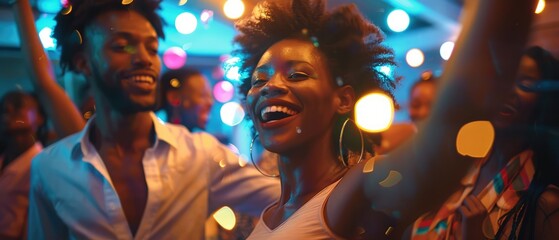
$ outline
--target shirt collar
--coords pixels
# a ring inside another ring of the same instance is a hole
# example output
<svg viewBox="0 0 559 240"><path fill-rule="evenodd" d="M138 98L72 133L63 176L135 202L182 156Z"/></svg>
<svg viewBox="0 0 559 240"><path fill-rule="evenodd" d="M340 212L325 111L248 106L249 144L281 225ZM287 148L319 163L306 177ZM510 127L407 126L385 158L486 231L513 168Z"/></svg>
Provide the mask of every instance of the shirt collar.
<svg viewBox="0 0 559 240"><path fill-rule="evenodd" d="M177 148L178 143L176 138L172 133L169 128L170 127L164 126L169 123L166 123L160 119L152 112L150 112L150 115L153 121L154 126L156 134L157 140L159 140L163 141L167 143L174 148Z"/></svg>
<svg viewBox="0 0 559 240"><path fill-rule="evenodd" d="M74 145L74 151L81 150L81 152L85 157L96 152L93 145L89 139L90 130L96 116L94 114L87 122L83 129L77 135L76 141ZM164 125L168 124L159 119L153 112L150 112L150 116L152 120L154 126L156 138L156 142L154 146L158 145L160 140L168 144L174 148L177 148L177 139L173 135L169 128Z"/></svg>

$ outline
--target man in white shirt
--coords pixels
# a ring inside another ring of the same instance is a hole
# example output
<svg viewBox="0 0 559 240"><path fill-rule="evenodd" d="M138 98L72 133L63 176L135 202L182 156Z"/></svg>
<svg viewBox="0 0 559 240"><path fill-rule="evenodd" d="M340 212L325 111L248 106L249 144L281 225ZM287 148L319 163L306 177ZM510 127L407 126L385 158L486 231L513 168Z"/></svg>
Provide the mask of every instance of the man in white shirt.
<svg viewBox="0 0 559 240"><path fill-rule="evenodd" d="M36 157L32 163L29 218L29 239L202 239L204 234L204 222L210 212L226 204L239 211L257 214L266 206L279 197L279 181L259 176L255 169L239 167L239 158L211 136L204 133L191 133L183 127L160 122L151 111L156 107L158 81L161 65L158 53L158 39L163 36L160 19L155 11L158 7L158 1L138 0L126 4L125 1L104 0L100 1L69 1L73 8L67 7L57 15L54 35L61 47L60 62L64 70L71 70L83 74L92 87L96 108L96 116L90 120L83 130L52 145Z"/></svg>

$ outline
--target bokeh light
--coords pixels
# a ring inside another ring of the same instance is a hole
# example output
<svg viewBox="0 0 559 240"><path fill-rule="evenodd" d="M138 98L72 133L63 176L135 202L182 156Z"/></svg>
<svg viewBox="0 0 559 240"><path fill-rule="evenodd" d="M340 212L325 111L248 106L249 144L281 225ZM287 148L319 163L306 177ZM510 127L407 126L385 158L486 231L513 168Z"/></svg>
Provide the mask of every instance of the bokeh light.
<svg viewBox="0 0 559 240"><path fill-rule="evenodd" d="M358 127L365 131L370 132L380 132L386 130L391 124L393 120L394 116L394 106L393 101L390 97L385 94L381 93L371 93L366 95L359 99L355 105L355 120Z"/></svg>
<svg viewBox="0 0 559 240"><path fill-rule="evenodd" d="M228 146L227 147L234 153L238 155L239 153L240 155L240 151L239 150L234 144L230 143L226 145Z"/></svg>
<svg viewBox="0 0 559 240"><path fill-rule="evenodd" d="M222 122L227 125L232 126L238 125L244 119L245 113L242 107L239 103L235 102L228 102L223 105L220 110L220 114Z"/></svg>
<svg viewBox="0 0 559 240"><path fill-rule="evenodd" d="M127 5L132 3L134 1L132 0L122 0L121 4L123 5Z"/></svg>
<svg viewBox="0 0 559 240"><path fill-rule="evenodd" d="M220 226L227 230L231 230L235 227L236 223L236 218L234 213L230 207L226 206L225 206L216 211L213 215L213 217Z"/></svg>
<svg viewBox="0 0 559 240"><path fill-rule="evenodd" d="M206 9L205 11L204 9L200 15L200 21L206 26L208 26L211 21L213 20L214 12Z"/></svg>
<svg viewBox="0 0 559 240"><path fill-rule="evenodd" d="M40 12L45 13L56 13L62 8L63 4L63 2L62 1L52 0L49 1L45 0L40 0L42 1L37 1L37 8Z"/></svg>
<svg viewBox="0 0 559 240"><path fill-rule="evenodd" d="M539 0L535 11L536 14L539 14L544 11L546 4L545 0Z"/></svg>
<svg viewBox="0 0 559 240"><path fill-rule="evenodd" d="M370 173L374 171L374 165L378 156L378 155L374 157L369 159L365 164L362 171L364 173Z"/></svg>
<svg viewBox="0 0 559 240"><path fill-rule="evenodd" d="M393 67L385 65L377 67L377 70L385 75L390 78L394 77L393 76Z"/></svg>
<svg viewBox="0 0 559 240"><path fill-rule="evenodd" d="M240 79L239 68L239 66L234 66L230 68L229 68L225 74L225 77L230 80L237 81L241 80Z"/></svg>
<svg viewBox="0 0 559 240"><path fill-rule="evenodd" d="M42 44L45 49L55 49L56 45L55 39L51 38L52 30L50 27L44 27L44 28L40 30L39 35L40 40Z"/></svg>
<svg viewBox="0 0 559 240"><path fill-rule="evenodd" d="M179 88L181 86L181 82L176 78L174 78L170 80L170 83L171 87L175 88Z"/></svg>
<svg viewBox="0 0 559 240"><path fill-rule="evenodd" d="M415 48L411 49L406 53L406 61L410 67L418 67L422 65L424 61L424 56L423 52L419 49Z"/></svg>
<svg viewBox="0 0 559 240"><path fill-rule="evenodd" d="M447 60L449 59L451 55L455 44L451 41L446 41L448 42L443 43L440 48L440 55L442 59Z"/></svg>
<svg viewBox="0 0 559 240"><path fill-rule="evenodd" d="M388 15L387 20L387 24L392 31L396 32L400 32L405 31L408 27L410 22L410 18L408 14L404 11L399 9L395 9L397 10L394 10Z"/></svg>
<svg viewBox="0 0 559 240"><path fill-rule="evenodd" d="M222 67L218 66L217 66L215 67L214 67L211 74L212 76L212 78L217 79L222 79L224 76L224 71Z"/></svg>
<svg viewBox="0 0 559 240"><path fill-rule="evenodd" d="M38 35L41 42L44 48L48 50L55 49L56 45L56 39L52 38L51 36L53 29L56 24L56 22L52 16L48 14L41 14L37 19L35 23L37 29L39 29Z"/></svg>
<svg viewBox="0 0 559 240"><path fill-rule="evenodd" d="M164 52L163 57L163 61L166 67L170 69L178 69L184 66L186 62L187 58L186 52L181 48L179 47L170 47Z"/></svg>
<svg viewBox="0 0 559 240"><path fill-rule="evenodd" d="M464 156L468 156L476 158L481 158L486 156L489 152L493 144L495 133L494 129L492 125L489 121L475 121L466 124L462 126L458 133L456 141L456 145L458 153Z"/></svg>
<svg viewBox="0 0 559 240"><path fill-rule="evenodd" d="M225 78L232 81L239 81L241 76L239 72L240 58L238 57L230 57L225 60L223 64L223 68L225 73Z"/></svg>
<svg viewBox="0 0 559 240"><path fill-rule="evenodd" d="M175 27L179 33L184 34L189 34L195 31L197 26L197 18L191 13L187 12L183 12L176 17L175 22Z"/></svg>
<svg viewBox="0 0 559 240"><path fill-rule="evenodd" d="M188 0L179 0L179 1L178 5L181 6L182 6L186 4Z"/></svg>
<svg viewBox="0 0 559 240"><path fill-rule="evenodd" d="M231 19L236 19L240 18L243 14L245 9L245 6L242 0L227 0L224 4L223 9L225 16Z"/></svg>
<svg viewBox="0 0 559 240"><path fill-rule="evenodd" d="M213 94L216 100L223 103L230 101L233 98L235 90L233 84L232 84L228 81L221 81L217 83L216 83L213 88Z"/></svg>

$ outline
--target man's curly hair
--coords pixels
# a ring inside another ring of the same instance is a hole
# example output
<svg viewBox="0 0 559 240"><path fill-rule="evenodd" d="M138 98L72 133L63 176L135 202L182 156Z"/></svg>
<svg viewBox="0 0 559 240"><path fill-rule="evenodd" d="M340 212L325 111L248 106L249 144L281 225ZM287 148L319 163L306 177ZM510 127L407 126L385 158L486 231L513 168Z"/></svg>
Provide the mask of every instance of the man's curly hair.
<svg viewBox="0 0 559 240"><path fill-rule="evenodd" d="M156 11L161 7L159 5L162 0L137 0L125 5L121 1L113 0L68 0L68 5L64 8L56 15L55 19L57 23L53 32L53 36L57 41L57 47L61 49L60 64L63 72L67 70L75 71L76 67L73 62L75 54L83 50L84 43L87 42L88 36L85 36L85 28L99 15L105 12L113 10L131 10L136 11L146 18L151 24L160 38L164 39L163 25L163 21Z"/></svg>
<svg viewBox="0 0 559 240"><path fill-rule="evenodd" d="M235 37L234 41L238 48L232 53L241 59L240 71L241 75L241 82L240 91L245 98L251 86L251 80L252 74L258 62L266 50L274 44L284 39L305 39L312 43L325 55L334 84L350 85L354 88L357 99L373 91L382 91L393 98L393 92L398 78L392 78L379 71L380 66L394 66L394 55L392 50L382 45L383 37L379 28L368 21L362 16L354 4L341 6L330 12L326 11L324 0L291 0L288 5L283 1L266 1L256 7L252 15L237 22L236 27L241 33ZM336 129L340 129L343 122L350 114L337 119ZM360 139L357 134L353 139ZM337 141L337 135L332 137Z"/></svg>

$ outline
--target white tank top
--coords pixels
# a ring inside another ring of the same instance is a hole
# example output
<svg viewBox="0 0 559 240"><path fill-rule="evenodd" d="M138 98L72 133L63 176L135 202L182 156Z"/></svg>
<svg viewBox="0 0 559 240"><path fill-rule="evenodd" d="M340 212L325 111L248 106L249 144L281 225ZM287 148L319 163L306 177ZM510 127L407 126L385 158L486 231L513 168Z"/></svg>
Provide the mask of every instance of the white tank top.
<svg viewBox="0 0 559 240"><path fill-rule="evenodd" d="M277 202L267 207L260 216L260 220L247 240L266 240L303 239L307 240L330 239L343 239L332 232L326 224L324 213L327 199L332 191L339 181L339 180L326 187L308 201L291 216L288 219L272 230L263 222L263 216L266 211Z"/></svg>

